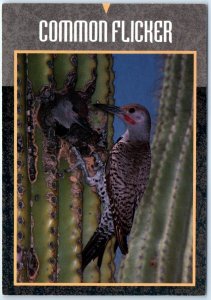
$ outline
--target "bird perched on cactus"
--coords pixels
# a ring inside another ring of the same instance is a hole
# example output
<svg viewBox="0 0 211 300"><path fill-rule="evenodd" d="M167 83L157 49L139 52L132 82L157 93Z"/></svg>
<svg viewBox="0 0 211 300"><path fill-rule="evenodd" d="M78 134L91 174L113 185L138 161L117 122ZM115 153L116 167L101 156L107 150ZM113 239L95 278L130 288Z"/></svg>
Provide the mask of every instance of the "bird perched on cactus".
<svg viewBox="0 0 211 300"><path fill-rule="evenodd" d="M98 265L100 268L104 251L108 242L114 234L116 237L116 247L119 246L121 251L125 256L128 252L127 237L131 230L136 209L145 191L149 178L151 162L150 139L151 120L149 112L144 106L137 104L132 104L120 107L106 105L104 104L94 104L97 108L116 115L126 124L127 129L123 135L112 148L106 166L105 183L108 196L108 202L106 208L102 214L100 224L82 252L82 268L84 269L90 261L98 257ZM100 199L104 199L102 194Z"/></svg>

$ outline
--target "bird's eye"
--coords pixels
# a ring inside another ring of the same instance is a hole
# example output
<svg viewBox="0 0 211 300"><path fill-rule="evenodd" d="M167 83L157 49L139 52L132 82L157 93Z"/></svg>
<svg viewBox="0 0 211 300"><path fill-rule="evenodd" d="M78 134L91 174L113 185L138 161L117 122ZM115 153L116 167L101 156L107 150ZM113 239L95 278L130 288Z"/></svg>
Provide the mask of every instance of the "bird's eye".
<svg viewBox="0 0 211 300"><path fill-rule="evenodd" d="M135 109L134 108L130 108L129 111L129 113L134 113L135 111Z"/></svg>

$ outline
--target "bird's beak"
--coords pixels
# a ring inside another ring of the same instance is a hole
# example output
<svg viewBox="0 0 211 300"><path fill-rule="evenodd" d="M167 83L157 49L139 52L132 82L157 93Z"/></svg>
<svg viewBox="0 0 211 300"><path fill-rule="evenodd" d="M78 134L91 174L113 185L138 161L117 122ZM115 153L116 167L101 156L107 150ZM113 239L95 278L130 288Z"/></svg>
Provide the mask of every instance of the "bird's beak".
<svg viewBox="0 0 211 300"><path fill-rule="evenodd" d="M100 104L96 103L98 104L93 104L95 107L105 111L116 115L128 125L134 125L136 124L135 120L128 115L122 108L116 106L103 104Z"/></svg>
<svg viewBox="0 0 211 300"><path fill-rule="evenodd" d="M111 105L101 104L95 103L97 104L92 104L97 108L107 112L118 115L123 115L124 113L124 111L119 107Z"/></svg>

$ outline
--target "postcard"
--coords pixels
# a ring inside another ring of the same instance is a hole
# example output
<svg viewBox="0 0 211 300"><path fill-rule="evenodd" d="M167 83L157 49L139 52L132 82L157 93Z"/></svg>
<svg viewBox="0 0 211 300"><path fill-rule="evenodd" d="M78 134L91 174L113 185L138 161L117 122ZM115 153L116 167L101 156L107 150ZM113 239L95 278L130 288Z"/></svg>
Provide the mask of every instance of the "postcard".
<svg viewBox="0 0 211 300"><path fill-rule="evenodd" d="M193 4L22 4L3 4L3 215L3 294L11 295L204 295L206 291L206 106L207 84L207 5Z"/></svg>

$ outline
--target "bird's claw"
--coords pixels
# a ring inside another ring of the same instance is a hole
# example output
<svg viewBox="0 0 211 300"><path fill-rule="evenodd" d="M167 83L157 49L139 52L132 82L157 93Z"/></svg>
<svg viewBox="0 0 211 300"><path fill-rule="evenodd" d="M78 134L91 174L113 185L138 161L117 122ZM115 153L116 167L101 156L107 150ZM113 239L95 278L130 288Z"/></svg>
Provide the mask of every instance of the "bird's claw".
<svg viewBox="0 0 211 300"><path fill-rule="evenodd" d="M97 154L99 153L93 152L92 154L95 159L96 166L98 169L102 167L104 167L104 165L99 155Z"/></svg>

